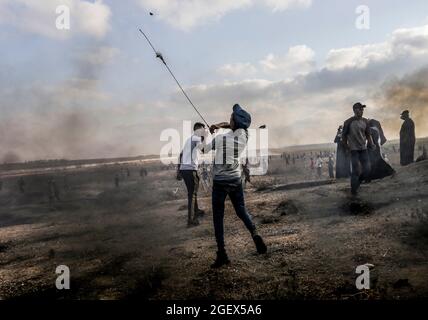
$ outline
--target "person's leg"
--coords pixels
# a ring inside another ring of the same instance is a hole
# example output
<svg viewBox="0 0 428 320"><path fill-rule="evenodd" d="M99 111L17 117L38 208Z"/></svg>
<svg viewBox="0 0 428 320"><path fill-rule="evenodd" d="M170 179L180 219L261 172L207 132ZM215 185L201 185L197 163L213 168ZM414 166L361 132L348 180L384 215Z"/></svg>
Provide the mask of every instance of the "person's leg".
<svg viewBox="0 0 428 320"><path fill-rule="evenodd" d="M351 179L351 190L352 194L356 194L358 190L360 183L359 178L360 174L359 161L359 155L358 151L351 151L351 164L352 168Z"/></svg>
<svg viewBox="0 0 428 320"><path fill-rule="evenodd" d="M236 187L231 190L230 190L228 194L237 215L244 223L246 227L252 235L255 231L255 226L252 221L246 209L244 196L242 184L238 184L240 185Z"/></svg>
<svg viewBox="0 0 428 320"><path fill-rule="evenodd" d="M197 196L199 188L200 179L198 174L197 171L192 171L193 177L194 190L193 191L193 221L197 223L200 210L198 204Z"/></svg>
<svg viewBox="0 0 428 320"><path fill-rule="evenodd" d="M226 190L220 185L214 182L213 184L212 199L212 203L213 219L215 234L217 245L219 251L225 251L224 234L224 220L223 222L224 217L225 201L227 194Z"/></svg>
<svg viewBox="0 0 428 320"><path fill-rule="evenodd" d="M236 213L238 217L242 220L249 231L251 235L256 246L257 252L262 254L267 252L267 248L261 236L257 232L256 228L253 222L246 209L242 184L239 184L238 186L232 189L228 193L229 197L234 207Z"/></svg>
<svg viewBox="0 0 428 320"><path fill-rule="evenodd" d="M195 206L195 220L196 218L196 221L199 216L203 216L205 213L205 211L199 208L197 196L199 189L200 183L205 188L204 182L203 178L202 181L200 177L197 172L198 171L194 171L195 173L195 189L194 193L196 201Z"/></svg>
<svg viewBox="0 0 428 320"><path fill-rule="evenodd" d="M364 180L368 182L370 182L371 166L371 165L368 152L367 150L363 150L359 152L359 160L361 164L362 170L362 172L359 180L360 182Z"/></svg>
<svg viewBox="0 0 428 320"><path fill-rule="evenodd" d="M218 249L216 258L215 262L210 266L213 268L218 268L226 264L230 263L225 249L224 236L224 203L227 195L227 191L222 186L217 184L213 181L212 204L213 218L215 234L216 241Z"/></svg>
<svg viewBox="0 0 428 320"><path fill-rule="evenodd" d="M188 201L188 224L189 226L192 222L193 198L193 190L194 184L193 179L192 172L188 170L182 170L181 173L183 180L185 183L187 189Z"/></svg>

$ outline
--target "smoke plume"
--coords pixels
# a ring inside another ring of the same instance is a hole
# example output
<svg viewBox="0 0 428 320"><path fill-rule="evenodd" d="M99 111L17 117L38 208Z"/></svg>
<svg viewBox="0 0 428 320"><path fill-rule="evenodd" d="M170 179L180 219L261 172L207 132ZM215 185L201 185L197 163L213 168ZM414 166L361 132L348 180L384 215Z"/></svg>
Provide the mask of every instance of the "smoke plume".
<svg viewBox="0 0 428 320"><path fill-rule="evenodd" d="M393 78L386 81L381 87L375 98L377 102L381 107L379 114L379 119L383 118L383 127L395 137L397 137L401 124L399 118L402 111L408 109L410 113L411 118L415 121L417 137L423 137L428 136L428 66L414 72L406 75L401 78Z"/></svg>

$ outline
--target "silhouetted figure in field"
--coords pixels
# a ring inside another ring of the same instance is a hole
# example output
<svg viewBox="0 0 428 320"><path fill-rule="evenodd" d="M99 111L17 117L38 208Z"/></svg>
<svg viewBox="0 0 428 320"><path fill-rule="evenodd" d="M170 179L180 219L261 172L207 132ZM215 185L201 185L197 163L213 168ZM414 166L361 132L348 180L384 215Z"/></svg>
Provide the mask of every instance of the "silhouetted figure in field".
<svg viewBox="0 0 428 320"><path fill-rule="evenodd" d="M130 172L129 168L126 168L126 171L127 177L130 177Z"/></svg>
<svg viewBox="0 0 428 320"><path fill-rule="evenodd" d="M366 106L358 102L353 105L354 116L345 121L343 129L342 139L345 145L350 149L351 155L351 163L352 167L351 174L351 194L356 195L362 181L370 181L370 162L367 148L372 149L376 148L372 138L368 119L363 118L363 113Z"/></svg>
<svg viewBox="0 0 428 320"><path fill-rule="evenodd" d="M323 160L322 160L320 155L318 155L316 161L315 166L316 164L318 178L320 179L322 174L322 170Z"/></svg>
<svg viewBox="0 0 428 320"><path fill-rule="evenodd" d="M140 171L140 177L146 177L147 175L147 170L145 168L141 168Z"/></svg>
<svg viewBox="0 0 428 320"><path fill-rule="evenodd" d="M393 168L383 159L381 151L381 146L385 144L387 140L385 136L382 128L380 122L374 119L370 119L369 122L371 136L373 141L376 146L376 149L370 149L368 150L371 167L370 180L381 179L385 177L390 176L395 172Z"/></svg>
<svg viewBox="0 0 428 320"><path fill-rule="evenodd" d="M114 180L115 187L118 188L119 186L119 174L116 174Z"/></svg>
<svg viewBox="0 0 428 320"><path fill-rule="evenodd" d="M68 178L65 174L63 177L64 191L67 192L71 189L70 188L68 181Z"/></svg>
<svg viewBox="0 0 428 320"><path fill-rule="evenodd" d="M397 151L394 145L393 147L393 152L396 153Z"/></svg>
<svg viewBox="0 0 428 320"><path fill-rule="evenodd" d="M23 177L20 177L18 180L18 186L19 190L21 193L25 193L25 182Z"/></svg>
<svg viewBox="0 0 428 320"><path fill-rule="evenodd" d="M334 163L333 158L330 154L328 162L328 167L329 175L330 179L334 179Z"/></svg>
<svg viewBox="0 0 428 320"><path fill-rule="evenodd" d="M51 203L56 200L59 201L60 201L60 196L59 189L57 185L55 180L52 177L48 182L48 190L49 202L51 202Z"/></svg>
<svg viewBox="0 0 428 320"><path fill-rule="evenodd" d="M3 182L4 181L0 180L0 192L2 190L3 186Z"/></svg>
<svg viewBox="0 0 428 320"><path fill-rule="evenodd" d="M350 155L349 150L346 145L344 145L342 137L343 126L339 126L334 142L335 143L337 144L336 161L336 178L348 178L350 175L350 164L351 166Z"/></svg>
<svg viewBox="0 0 428 320"><path fill-rule="evenodd" d="M417 162L428 160L427 150L426 150L425 146L423 146L422 151L422 155L417 158L416 161ZM1 191L1 187L0 189Z"/></svg>
<svg viewBox="0 0 428 320"><path fill-rule="evenodd" d="M401 115L401 119L404 120L400 132L400 165L405 166L414 162L414 157L415 139L416 141L415 134L415 125L412 119L410 119L408 110L404 110Z"/></svg>

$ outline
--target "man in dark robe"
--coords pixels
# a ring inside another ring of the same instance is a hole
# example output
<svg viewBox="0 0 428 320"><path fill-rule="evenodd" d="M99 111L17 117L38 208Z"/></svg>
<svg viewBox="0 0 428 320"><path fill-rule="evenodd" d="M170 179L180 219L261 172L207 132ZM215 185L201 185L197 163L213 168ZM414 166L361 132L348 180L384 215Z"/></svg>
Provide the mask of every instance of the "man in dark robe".
<svg viewBox="0 0 428 320"><path fill-rule="evenodd" d="M385 136L382 128L380 122L374 119L369 120L370 131L373 141L376 146L376 149L370 149L368 150L371 167L370 180L381 179L385 177L390 176L395 172L393 168L383 159L381 151L381 147L385 144L387 140Z"/></svg>
<svg viewBox="0 0 428 320"><path fill-rule="evenodd" d="M404 110L401 115L401 119L404 120L400 132L400 164L403 166L413 163L414 159L415 136L415 125L412 119L410 119L408 110Z"/></svg>
<svg viewBox="0 0 428 320"><path fill-rule="evenodd" d="M335 143L337 144L336 161L336 178L348 178L350 175L350 154L348 150L344 144L343 145L342 134L343 126L339 126L334 142Z"/></svg>

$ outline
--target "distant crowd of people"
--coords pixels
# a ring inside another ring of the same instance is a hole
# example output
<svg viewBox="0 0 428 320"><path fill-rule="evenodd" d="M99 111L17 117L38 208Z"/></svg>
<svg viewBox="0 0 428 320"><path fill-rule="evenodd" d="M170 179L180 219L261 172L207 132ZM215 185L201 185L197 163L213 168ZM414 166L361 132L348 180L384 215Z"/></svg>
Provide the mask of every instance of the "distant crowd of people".
<svg viewBox="0 0 428 320"><path fill-rule="evenodd" d="M67 175L63 175L62 182L58 183L57 179L53 176L48 176L46 186L45 192L44 192L51 205L57 202L61 201L61 192L66 194L70 189L68 181ZM120 181L122 181L126 178L130 179L131 175L131 171L129 167L125 166L126 167L122 167L118 173L114 174L114 178L113 182L115 187L118 188L120 187ZM24 175L17 178L16 183L17 192L23 195L28 194L28 179L26 179ZM147 167L141 166L138 171L141 179L147 177L148 173ZM3 182L0 178L0 191L2 191L4 186ZM36 183L39 185L39 182ZM31 179L30 182L31 185Z"/></svg>

